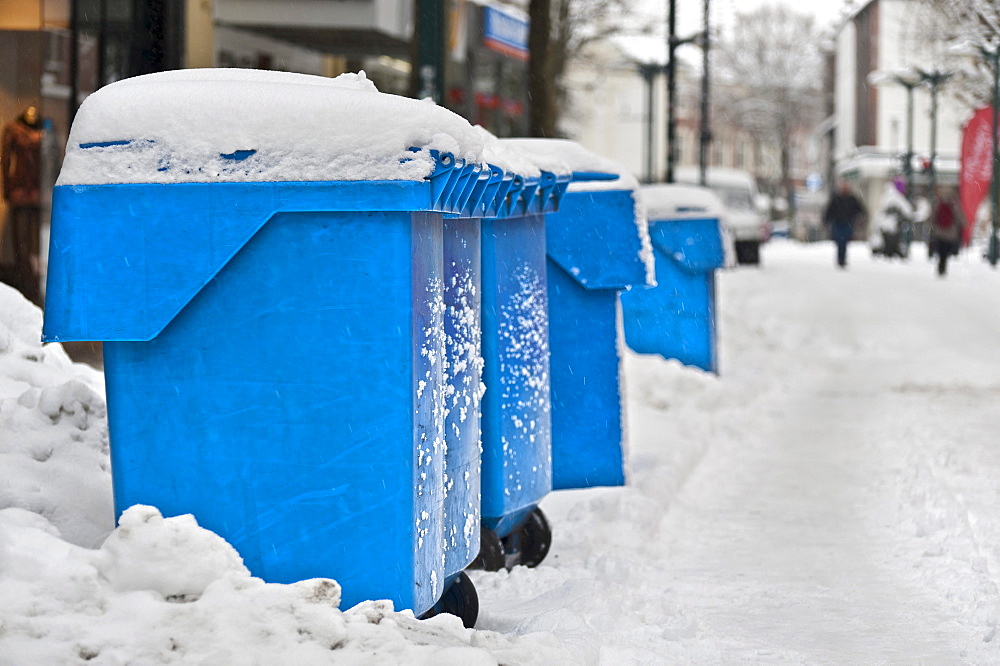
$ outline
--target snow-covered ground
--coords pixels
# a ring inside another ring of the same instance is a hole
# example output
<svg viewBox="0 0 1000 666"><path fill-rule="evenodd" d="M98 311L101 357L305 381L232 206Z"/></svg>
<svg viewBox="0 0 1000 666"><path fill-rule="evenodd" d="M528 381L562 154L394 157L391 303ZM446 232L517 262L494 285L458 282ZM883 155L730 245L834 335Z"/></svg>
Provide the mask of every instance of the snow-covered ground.
<svg viewBox="0 0 1000 666"><path fill-rule="evenodd" d="M762 269L732 269L719 274L721 378L652 357L628 355L625 360L631 474L629 487L555 493L542 502L555 531L552 552L539 568L474 574L482 608L477 630L466 630L449 615L421 622L376 602L343 612L337 609L339 588L323 580L272 586L250 577L229 545L188 518L163 519L152 508L133 508L112 535L106 426L100 373L70 363L57 346L39 346L40 316L24 300L0 287L0 539L0 664L375 664L881 663L1000 664L996 631L1000 613L1000 453L994 431L1000 419L1000 275L969 251L940 280L919 250L908 264L874 260L856 243L847 272L835 269L832 246L775 241L765 247Z"/></svg>

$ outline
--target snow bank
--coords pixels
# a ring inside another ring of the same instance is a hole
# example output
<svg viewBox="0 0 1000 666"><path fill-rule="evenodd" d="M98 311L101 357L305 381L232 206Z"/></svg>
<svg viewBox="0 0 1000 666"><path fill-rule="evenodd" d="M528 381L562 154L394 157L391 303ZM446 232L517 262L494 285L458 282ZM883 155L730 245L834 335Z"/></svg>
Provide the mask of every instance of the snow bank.
<svg viewBox="0 0 1000 666"><path fill-rule="evenodd" d="M43 345L39 342L42 319L41 311L12 288L0 284L0 449L0 509L19 508L44 516L68 542L91 548L99 544L113 527L113 517L108 454L108 437L102 375L89 366L73 363L59 345Z"/></svg>
<svg viewBox="0 0 1000 666"><path fill-rule="evenodd" d="M101 663L223 664L278 663L298 664L361 663L496 664L500 661L532 662L531 649L514 648L514 640L492 633L466 630L457 618L446 615L420 622L408 612L394 613L390 602L367 602L345 612L339 611L340 589L334 580L312 579L289 585L268 584L249 575L233 547L216 535L199 527L191 515L165 519L155 509L136 505L123 514L120 526L98 550L88 550L61 541L42 516L18 509L0 510L0 592L4 599L0 651L6 664Z"/></svg>
<svg viewBox="0 0 1000 666"><path fill-rule="evenodd" d="M72 363L60 345L40 345L41 311L10 288L0 283L0 599L0 660L5 666L82 663L109 664L327 664L331 663L495 665L500 663L543 664L545 655L560 651L552 635L517 637L465 629L456 617L444 615L421 622L408 611L394 612L390 601L371 601L345 611L340 610L340 586L331 579L314 579L290 585L269 584L251 576L235 549L219 536L200 527L191 515L165 518L154 507L136 506L125 511L116 530L112 505L107 422L102 374L86 365Z"/></svg>
<svg viewBox="0 0 1000 666"><path fill-rule="evenodd" d="M71 130L58 185L246 181L421 180L433 171L432 148L476 163L486 161L486 133L435 103L379 93L363 72L330 78L299 74L236 69L200 69L158 73L122 80L100 89L83 102ZM490 156L500 168L511 169L501 153Z"/></svg>

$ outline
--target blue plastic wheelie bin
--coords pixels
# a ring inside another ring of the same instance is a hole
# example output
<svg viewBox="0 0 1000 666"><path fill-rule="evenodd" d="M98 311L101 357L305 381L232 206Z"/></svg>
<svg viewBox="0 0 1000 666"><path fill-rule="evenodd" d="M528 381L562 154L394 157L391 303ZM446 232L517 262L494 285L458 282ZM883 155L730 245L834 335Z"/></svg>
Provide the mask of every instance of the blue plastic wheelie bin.
<svg viewBox="0 0 1000 666"><path fill-rule="evenodd" d="M549 305L551 372L553 489L624 485L623 434L618 325L618 295L627 288L644 288L653 277L648 269L649 242L644 219L636 209L637 183L617 175L574 172L574 179L557 212L548 214L546 224L547 270Z"/></svg>
<svg viewBox="0 0 1000 666"><path fill-rule="evenodd" d="M546 285L545 214L556 210L569 182L569 176L543 171L539 177L517 182L503 207L494 216L482 219L483 336L484 380L486 388L482 406L482 519L485 538L495 542L482 547L503 551L503 567L518 563L533 566L546 556L551 535L547 524L537 505L552 488L551 463L551 421L549 359L548 291Z"/></svg>
<svg viewBox="0 0 1000 666"><path fill-rule="evenodd" d="M652 353L712 372L718 372L715 294L715 271L725 266L725 249L721 224L717 216L693 216L666 218L651 215L649 230L655 257L657 287L631 290L621 295L626 343L638 353ZM640 190L647 196L656 186Z"/></svg>
<svg viewBox="0 0 1000 666"><path fill-rule="evenodd" d="M330 576L341 584L344 605L382 597L422 615L438 604L450 576L444 566L451 522L475 525L466 531L478 535L478 514L445 514L445 479L460 475L446 467L445 440L448 400L444 213L466 213L474 196L497 195L496 189L475 189L486 167L461 164L448 154L437 156L434 172L423 180L128 183L57 186L54 199L44 338L49 341L103 340L116 512L138 503L157 506L164 515L194 514L201 525L220 534L236 548L253 574L274 583ZM135 137L79 145L80 151L126 150ZM237 163L253 150L219 156ZM457 483L450 494L459 499L466 485Z"/></svg>
<svg viewBox="0 0 1000 666"><path fill-rule="evenodd" d="M461 211L447 214L444 219L444 319L446 340L445 375L446 395L444 497L444 571L448 581L462 573L479 554L481 542L481 403L484 391L482 345L482 217L497 214L509 197L516 196L524 179L493 166L466 165L459 160L454 169L455 177L466 176L460 185L465 192L459 200Z"/></svg>

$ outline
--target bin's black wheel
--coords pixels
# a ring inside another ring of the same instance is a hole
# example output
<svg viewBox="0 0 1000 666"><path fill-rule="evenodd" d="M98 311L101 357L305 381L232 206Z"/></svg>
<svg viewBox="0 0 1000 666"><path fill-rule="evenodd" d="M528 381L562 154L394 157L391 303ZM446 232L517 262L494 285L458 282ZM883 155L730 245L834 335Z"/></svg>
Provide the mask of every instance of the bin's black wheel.
<svg viewBox="0 0 1000 666"><path fill-rule="evenodd" d="M550 527L541 509L535 508L520 527L502 540L506 552L517 552L517 557L515 563L530 567L535 567L542 562L549 552L552 536Z"/></svg>
<svg viewBox="0 0 1000 666"><path fill-rule="evenodd" d="M468 568L474 570L497 571L505 567L505 559L504 546L499 537L490 528L481 527L481 543L479 553Z"/></svg>
<svg viewBox="0 0 1000 666"><path fill-rule="evenodd" d="M478 617L479 609L479 603L478 596L473 583L466 573L460 572L444 592L439 600L432 608L422 615L420 619L427 619L442 613L452 614L460 618L466 628L473 628Z"/></svg>

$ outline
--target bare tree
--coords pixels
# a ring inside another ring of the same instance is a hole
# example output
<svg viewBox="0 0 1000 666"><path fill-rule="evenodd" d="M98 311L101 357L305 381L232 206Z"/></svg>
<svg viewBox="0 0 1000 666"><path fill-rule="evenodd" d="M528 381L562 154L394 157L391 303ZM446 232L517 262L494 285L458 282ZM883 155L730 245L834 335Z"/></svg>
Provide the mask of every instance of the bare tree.
<svg viewBox="0 0 1000 666"><path fill-rule="evenodd" d="M565 109L568 96L563 80L569 63L580 58L588 45L596 41L628 34L647 34L651 28L634 20L634 3L627 0L527 0L508 0L505 4L524 8L526 3L530 22L529 43L531 58L529 65L529 89L532 135L555 137L559 120Z"/></svg>
<svg viewBox="0 0 1000 666"><path fill-rule="evenodd" d="M556 95L553 84L554 52L552 45L552 13L550 0L530 0L529 9L529 50L530 56L528 78L528 86L530 130L531 137L556 137L556 122L557 118Z"/></svg>
<svg viewBox="0 0 1000 666"><path fill-rule="evenodd" d="M945 66L956 74L946 90L960 102L974 109L989 104L992 100L993 74L991 65L984 59L976 57L976 49L995 50L1000 44L1000 6L995 2L980 0L924 0L920 5L921 11L916 14L922 25L922 33L926 40L938 43ZM963 50L952 48L963 44L971 48L971 57L968 49Z"/></svg>
<svg viewBox="0 0 1000 666"><path fill-rule="evenodd" d="M757 143L777 145L780 150L781 189L792 206L793 185L790 172L793 137L798 130L813 128L821 113L822 57L819 46L820 38L811 16L779 4L767 4L747 13L737 13L733 33L717 40L716 75L716 106L728 115L730 122L748 132Z"/></svg>

